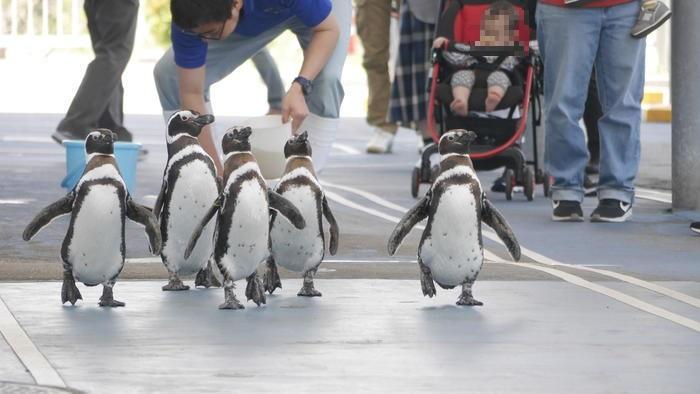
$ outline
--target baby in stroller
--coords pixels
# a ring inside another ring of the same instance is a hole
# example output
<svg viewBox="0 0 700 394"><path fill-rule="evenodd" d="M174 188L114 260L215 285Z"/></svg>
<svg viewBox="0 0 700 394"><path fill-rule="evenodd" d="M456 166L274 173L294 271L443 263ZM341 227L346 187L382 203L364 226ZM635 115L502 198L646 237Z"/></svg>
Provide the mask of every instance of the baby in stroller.
<svg viewBox="0 0 700 394"><path fill-rule="evenodd" d="M485 112L493 112L500 103L511 82L509 75L519 63L519 58L515 56L473 56L456 50L443 52L443 56L447 63L458 70L452 76L450 82L454 98L450 105L451 111L457 115L466 116L469 111L468 103L471 91L476 81L476 69L490 70L487 80L487 94L485 102ZM505 0L495 2L486 9L482 17L480 25L480 39L474 43L476 47L513 47L516 42L516 34L519 22L519 16L514 6ZM459 2L453 1L445 11L445 15L456 14L459 10L460 6ZM433 44L433 48L440 48L449 43L446 37L441 36L436 38ZM457 49L463 44L456 44Z"/></svg>

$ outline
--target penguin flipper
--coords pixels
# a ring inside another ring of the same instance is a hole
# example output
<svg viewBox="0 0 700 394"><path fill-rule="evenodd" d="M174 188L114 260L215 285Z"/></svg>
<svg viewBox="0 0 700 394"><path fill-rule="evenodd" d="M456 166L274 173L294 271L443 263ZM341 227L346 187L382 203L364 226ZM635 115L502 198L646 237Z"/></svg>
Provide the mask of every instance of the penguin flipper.
<svg viewBox="0 0 700 394"><path fill-rule="evenodd" d="M324 194L322 201L323 214L328 222L329 224L330 241L329 244L329 251L331 255L335 255L337 252L339 241L339 228L336 220L329 206L327 199Z"/></svg>
<svg viewBox="0 0 700 394"><path fill-rule="evenodd" d="M156 217L150 209L136 203L129 197L127 200L126 216L131 220L145 226L146 231L149 241L149 246L151 253L155 255L160 254L162 245L162 238Z"/></svg>
<svg viewBox="0 0 700 394"><path fill-rule="evenodd" d="M514 261L519 261L521 257L521 253L520 246L510 226L502 215L489 200L484 197L483 196L482 201L481 220L493 229L504 243Z"/></svg>
<svg viewBox="0 0 700 394"><path fill-rule="evenodd" d="M305 228L306 224L302 215L298 209L288 200L278 193L268 188L268 196L269 206L271 210L274 210L279 213L292 223L294 227L300 230Z"/></svg>
<svg viewBox="0 0 700 394"><path fill-rule="evenodd" d="M54 219L59 216L67 214L71 212L73 203L75 199L75 192L71 192L62 198L42 209L30 223L26 227L23 233L23 240L28 241L44 227L50 223Z"/></svg>
<svg viewBox="0 0 700 394"><path fill-rule="evenodd" d="M431 194L429 191L415 206L408 211L397 225L390 237L387 246L389 255L394 255L396 251L404 239L414 226L423 220L428 216L431 198Z"/></svg>
<svg viewBox="0 0 700 394"><path fill-rule="evenodd" d="M222 204L223 198L221 194L214 202L207 213L205 215L195 229L191 237L188 245L184 255L185 260L189 258L199 239L203 230L219 210Z"/></svg>
<svg viewBox="0 0 700 394"><path fill-rule="evenodd" d="M153 213L158 221L160 218L160 216L163 204L163 200L164 200L168 185L167 181L164 177L161 187L160 191L155 202L154 208L153 209Z"/></svg>

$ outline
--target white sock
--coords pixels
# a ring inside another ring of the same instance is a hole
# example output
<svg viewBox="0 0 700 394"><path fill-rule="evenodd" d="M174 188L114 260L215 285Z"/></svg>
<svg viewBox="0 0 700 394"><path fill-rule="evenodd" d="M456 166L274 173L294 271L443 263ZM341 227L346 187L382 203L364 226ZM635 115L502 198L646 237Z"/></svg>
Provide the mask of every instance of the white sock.
<svg viewBox="0 0 700 394"><path fill-rule="evenodd" d="M337 132L339 125L339 119L333 118L325 118L313 114L309 114L301 125L299 131L308 131L312 149L312 157L314 164L315 172L320 173L325 165L331 152L333 142L336 138Z"/></svg>

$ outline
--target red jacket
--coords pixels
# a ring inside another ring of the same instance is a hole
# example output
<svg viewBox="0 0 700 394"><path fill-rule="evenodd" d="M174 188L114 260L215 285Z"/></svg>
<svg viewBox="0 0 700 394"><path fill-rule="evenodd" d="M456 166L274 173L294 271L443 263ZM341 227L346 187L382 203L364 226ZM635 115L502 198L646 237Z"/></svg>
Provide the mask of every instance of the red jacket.
<svg viewBox="0 0 700 394"><path fill-rule="evenodd" d="M596 1L591 1L582 6L586 8L593 8L608 7L622 4L631 2L637 0L594 0ZM564 0L538 0L542 3L559 6L564 6Z"/></svg>

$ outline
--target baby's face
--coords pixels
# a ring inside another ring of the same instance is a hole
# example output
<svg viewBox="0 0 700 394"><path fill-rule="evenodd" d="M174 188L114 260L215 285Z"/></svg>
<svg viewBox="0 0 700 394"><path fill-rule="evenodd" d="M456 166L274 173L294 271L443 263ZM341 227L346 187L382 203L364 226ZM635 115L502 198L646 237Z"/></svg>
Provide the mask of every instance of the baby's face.
<svg viewBox="0 0 700 394"><path fill-rule="evenodd" d="M509 28L508 17L504 15L496 15L490 16L484 15L484 22L480 31L480 45L487 46L513 46L515 39L515 31Z"/></svg>

